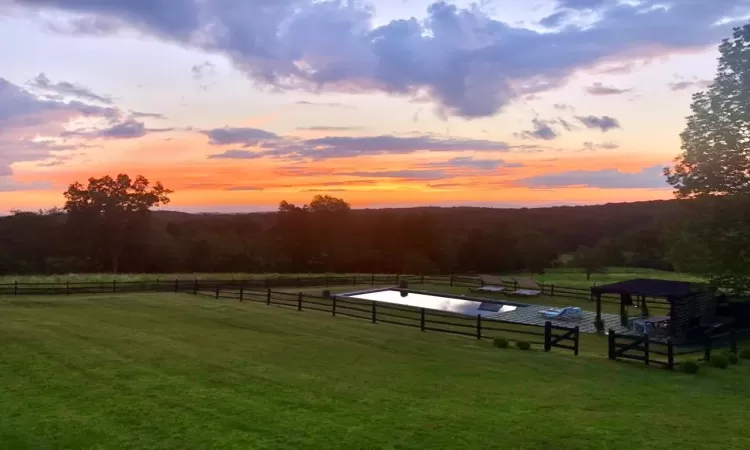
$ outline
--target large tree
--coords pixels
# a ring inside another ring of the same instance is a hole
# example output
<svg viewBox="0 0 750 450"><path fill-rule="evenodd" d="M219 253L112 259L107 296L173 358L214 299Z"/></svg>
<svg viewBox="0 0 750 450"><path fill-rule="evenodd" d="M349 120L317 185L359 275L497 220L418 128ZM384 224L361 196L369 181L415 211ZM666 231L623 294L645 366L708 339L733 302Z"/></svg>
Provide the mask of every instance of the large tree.
<svg viewBox="0 0 750 450"><path fill-rule="evenodd" d="M750 24L734 30L733 39L724 39L719 47L720 55L716 78L707 90L694 95L691 107L692 113L687 119L687 126L681 135L683 151L676 160L673 168L665 170L669 183L673 185L679 198L724 195L750 195Z"/></svg>
<svg viewBox="0 0 750 450"><path fill-rule="evenodd" d="M735 29L732 38L723 40L719 47L720 55L716 77L708 89L693 96L692 113L687 119L687 125L682 134L682 152L676 160L673 168L664 170L668 181L674 187L677 198L695 198L686 206L689 215L679 236L681 245L702 256L695 267L708 275L715 285L737 292L746 292L750 287L750 253L745 250L750 242L750 225L745 213L750 195L750 25Z"/></svg>
<svg viewBox="0 0 750 450"><path fill-rule="evenodd" d="M90 244L87 250L89 258L102 258L102 253L108 257L113 272L118 273L122 253L126 246L136 244L139 231L146 232L150 209L169 203L169 194L174 193L158 182L152 186L146 178L140 175L133 179L125 174L119 174L115 179L108 175L100 178L89 178L87 187L78 182L72 183L64 194L66 201L64 208L68 214L69 222L78 238Z"/></svg>

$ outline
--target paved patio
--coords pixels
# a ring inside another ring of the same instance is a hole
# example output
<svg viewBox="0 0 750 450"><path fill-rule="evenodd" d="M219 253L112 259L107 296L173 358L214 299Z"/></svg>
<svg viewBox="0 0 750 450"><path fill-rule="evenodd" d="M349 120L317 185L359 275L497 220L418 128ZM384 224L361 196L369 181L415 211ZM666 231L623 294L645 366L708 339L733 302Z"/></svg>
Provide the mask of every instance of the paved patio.
<svg viewBox="0 0 750 450"><path fill-rule="evenodd" d="M597 330L594 324L597 313L584 310L580 319L570 319L560 320L548 319L541 315L541 311L552 307L537 305L530 305L525 307L520 307L515 310L497 314L489 319L496 318L505 321L532 325L543 326L546 321L550 321L554 325L569 327L579 326L579 330L583 333L596 334ZM606 314L602 313L602 319L605 324L605 330L613 329L617 334L632 334L632 331L620 325L620 316L616 314Z"/></svg>

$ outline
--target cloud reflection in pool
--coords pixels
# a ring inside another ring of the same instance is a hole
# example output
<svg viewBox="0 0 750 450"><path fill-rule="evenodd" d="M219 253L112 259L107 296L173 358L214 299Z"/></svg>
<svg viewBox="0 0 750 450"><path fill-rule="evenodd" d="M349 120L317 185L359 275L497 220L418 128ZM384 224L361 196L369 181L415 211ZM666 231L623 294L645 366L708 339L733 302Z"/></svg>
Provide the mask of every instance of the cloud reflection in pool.
<svg viewBox="0 0 750 450"><path fill-rule="evenodd" d="M481 315L484 317L492 317L498 314L515 310L518 306L510 305L498 304L498 308L487 308L488 304L476 301L434 295L430 295L417 293L410 293L403 298L399 290L384 290L379 291L357 294L347 295L347 297L373 301L390 303L437 310L462 314L473 316ZM483 309L479 309L483 305Z"/></svg>

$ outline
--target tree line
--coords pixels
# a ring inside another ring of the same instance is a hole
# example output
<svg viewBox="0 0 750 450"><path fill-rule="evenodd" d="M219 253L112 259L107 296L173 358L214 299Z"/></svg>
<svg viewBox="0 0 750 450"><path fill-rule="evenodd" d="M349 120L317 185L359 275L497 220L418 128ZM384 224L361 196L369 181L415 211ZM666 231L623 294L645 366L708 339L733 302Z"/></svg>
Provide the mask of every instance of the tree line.
<svg viewBox="0 0 750 450"><path fill-rule="evenodd" d="M315 196L308 204L299 206L282 201L276 212L241 214L190 214L168 211L153 211L152 207L167 204L171 191L140 176L134 179L125 175L90 179L87 187L75 182L65 194L67 200L64 209L34 212L20 211L0 219L0 274L21 274L91 272L218 272L300 272L457 273L529 271L539 273L546 268L563 265L591 266L592 271L606 265L649 267L664 269L679 268L678 252L671 252L665 221L680 206L675 201L529 209L501 209L464 207L355 210L343 199L325 195Z"/></svg>

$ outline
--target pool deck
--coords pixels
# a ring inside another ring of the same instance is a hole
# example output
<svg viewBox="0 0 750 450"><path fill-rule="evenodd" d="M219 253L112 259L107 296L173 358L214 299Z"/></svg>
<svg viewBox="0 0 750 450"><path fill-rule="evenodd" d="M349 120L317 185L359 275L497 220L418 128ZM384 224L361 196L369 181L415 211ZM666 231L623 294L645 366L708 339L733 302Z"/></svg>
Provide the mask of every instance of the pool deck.
<svg viewBox="0 0 750 450"><path fill-rule="evenodd" d="M573 327L578 326L581 333L596 334L597 330L594 324L597 313L584 310L581 317L577 319L568 319L560 320L548 319L541 315L541 311L552 308L548 306L534 305L530 305L525 307L520 307L515 310L502 313L492 316L492 319L497 319L517 323L542 326L548 321L555 325L565 327ZM606 314L602 313L602 319L605 325L605 330L611 329L620 334L631 334L632 332L625 327L620 325L620 316L615 314Z"/></svg>

